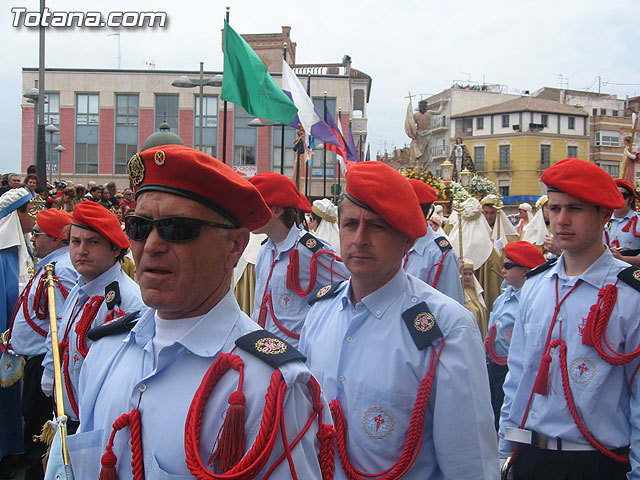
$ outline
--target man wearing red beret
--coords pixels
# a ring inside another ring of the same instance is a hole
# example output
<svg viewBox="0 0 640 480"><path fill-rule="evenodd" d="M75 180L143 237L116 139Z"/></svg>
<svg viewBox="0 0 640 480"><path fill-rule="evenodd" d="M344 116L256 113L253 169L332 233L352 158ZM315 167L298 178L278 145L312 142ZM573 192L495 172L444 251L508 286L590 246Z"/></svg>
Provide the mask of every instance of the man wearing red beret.
<svg viewBox="0 0 640 480"><path fill-rule="evenodd" d="M494 412L496 431L499 427L500 411L504 397L502 386L507 372L507 358L514 325L518 313L521 289L525 282L527 272L545 262L542 252L534 245L526 241L510 242L504 247L505 255L502 272L506 286L494 302L489 321L489 330L485 343L485 347L487 354L487 362L491 392L491 399Z"/></svg>
<svg viewBox="0 0 640 480"><path fill-rule="evenodd" d="M299 212L312 212L307 198L300 194L294 183L286 176L271 171L256 175L249 180L260 192L273 214L273 218L264 226L255 232L267 234L268 239L261 248L255 265L256 273L255 300L252 318L262 327L280 337L297 346L300 332L310 307L308 302L323 285L348 278L348 272L327 241L316 237L299 226Z"/></svg>
<svg viewBox="0 0 640 480"><path fill-rule="evenodd" d="M459 258L446 237L437 235L427 221L427 234L416 240L413 247L407 253L403 262L403 266L406 272L418 278L462 304L464 303L462 284L460 278ZM432 213L432 204L438 198L435 190L424 182L416 179L408 179L417 196L424 216L428 220Z"/></svg>
<svg viewBox="0 0 640 480"><path fill-rule="evenodd" d="M341 253L351 277L349 281L321 288L303 326L300 346L312 371L320 380L331 407L337 434L337 459L335 478L340 480L383 475L388 479L454 478L459 479L498 478L498 462L495 433L481 336L472 314L457 302L405 272L402 267L403 258L417 240L426 234L426 222L414 190L402 175L384 163L371 161L357 164L348 170L344 196L339 203Z"/></svg>
<svg viewBox="0 0 640 480"><path fill-rule="evenodd" d="M58 328L63 349L62 374L64 385L65 414L70 418L70 431L74 432L77 427L79 411L79 378L81 369L92 342L87 336L89 329L131 312L140 310L143 305L138 285L126 275L120 266L120 260L128 250L129 242L114 214L95 202L81 202L74 210L70 228L66 229L69 236L69 253L71 261L79 275L78 282L69 293L65 302ZM42 379L42 390L50 396L54 378L52 353L49 335L47 342L47 354L43 361L44 371Z"/></svg>
<svg viewBox="0 0 640 480"><path fill-rule="evenodd" d="M635 209L635 203L637 196L633 185L624 179L616 179L615 181L618 189L625 200L623 207L614 210L611 218L605 226L604 235L605 242L609 246L614 257L635 266L640 267L640 228L638 225L639 216Z"/></svg>
<svg viewBox="0 0 640 480"><path fill-rule="evenodd" d="M126 230L132 245L143 299L148 308L137 316L128 315L110 324L95 328L90 334L95 341L81 371L80 429L67 439L76 478L117 478L121 479L222 478L321 479L332 466L334 452L327 450L332 428L325 424L330 412L320 395L320 387L303 362L303 358L292 346L265 331L240 310L231 287L233 269L248 242L249 232L263 227L271 218L271 212L255 187L223 163L198 150L178 145L152 147L132 157L128 164L131 181L136 190L137 214L126 218Z"/></svg>
<svg viewBox="0 0 640 480"><path fill-rule="evenodd" d="M44 265L54 264L54 276L56 280L55 297L55 311L60 318L66 297L76 283L78 274L73 267L69 255L68 240L62 231L71 223L71 214L62 210L42 210L37 215L31 238L33 255L38 258L35 274L21 293L14 311L15 316L10 331L10 345L16 353L25 357L26 363L24 369L22 399L22 413L24 420L24 439L25 453L29 466L25 478L43 478L41 456L46 452L46 444L32 441L32 437L41 433L42 426L52 417L52 400L43 394L40 385L43 370L41 364L47 350L46 340L49 329L49 308Z"/></svg>
<svg viewBox="0 0 640 480"><path fill-rule="evenodd" d="M499 431L501 459L511 455L515 479L544 478L616 479L637 478L640 474L640 401L636 376L640 339L640 270L614 258L602 240L604 227L614 210L622 208L625 202L613 179L595 164L579 159L565 159L544 171L541 178L548 188L549 216L553 237L563 252L558 259L550 261L531 271L521 293L519 316L514 326L508 357L508 371L503 388L505 395Z"/></svg>

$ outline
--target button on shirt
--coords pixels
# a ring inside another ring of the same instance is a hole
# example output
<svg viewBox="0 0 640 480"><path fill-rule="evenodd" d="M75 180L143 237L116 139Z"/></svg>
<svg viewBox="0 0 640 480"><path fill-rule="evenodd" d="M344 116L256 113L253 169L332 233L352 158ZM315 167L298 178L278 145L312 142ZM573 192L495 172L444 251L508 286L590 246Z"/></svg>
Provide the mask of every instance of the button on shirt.
<svg viewBox="0 0 640 480"><path fill-rule="evenodd" d="M482 341L478 328L472 316L463 306L400 269L390 281L354 306L349 299L350 281L340 286L336 297L316 302L309 313L301 334L300 351L307 356L307 364L321 384L327 399L339 399L347 422L347 449L350 461L355 468L368 474L378 473L388 469L401 457L418 389L429 368L432 346L419 351L402 317L402 313L423 301L427 304L446 340L436 370L435 379L425 418L423 438L416 460L403 479L482 478L498 478L497 448ZM346 479L336 454L336 479ZM436 339L435 348L441 346L441 339Z"/></svg>
<svg viewBox="0 0 640 480"><path fill-rule="evenodd" d="M460 279L458 254L452 249L444 253L437 244L435 240L439 237L429 225L428 230L426 235L418 239L408 254L407 260L404 266L405 271L434 287L441 292L457 301L462 305L464 304L462 284ZM437 263L443 262L442 268L437 285L433 286L438 268Z"/></svg>
<svg viewBox="0 0 640 480"><path fill-rule="evenodd" d="M602 444L609 448L632 446L630 455L632 470L628 478L640 478L638 463L640 444L636 444L639 437L640 407L637 377L631 386L634 395L629 395L629 382L639 360L615 368L600 358L594 347L582 345L582 333L590 307L597 302L599 290L608 284L616 283L618 273L630 265L615 259L608 249L584 272L575 278L566 275L563 255L554 266L528 279L522 289L519 319L515 324L508 359L509 372L504 383L505 400L501 412L499 456L505 457L513 451L514 444L504 440L505 427L520 427L540 364L555 305L555 285L558 280L558 293L560 300L581 279L582 283L562 303L551 340L557 339L562 325L562 339L567 343L567 367L572 395L579 414L588 431ZM551 350L552 361L549 370L550 389L548 396L534 395L525 428L547 436L584 444L589 444L575 424L566 403L562 385L558 348ZM628 354L640 345L639 313L640 309L640 293L621 280L617 282L618 294L606 332L606 338L612 349Z"/></svg>
<svg viewBox="0 0 640 480"><path fill-rule="evenodd" d="M146 310L131 332L103 338L92 345L81 373L80 386L81 397L80 426L77 434L69 437L68 442L76 478L98 478L100 459L108 442L114 420L139 405L145 476L149 479L192 479L185 460L184 435L186 417L191 401L205 374L221 352L230 353L234 348L236 339L249 332L261 329L240 310L231 291L193 327L174 342L159 350L158 361L154 362L153 339L155 333L154 310ZM246 452L253 444L257 435L265 404L265 397L274 369L253 355L236 348L233 352L244 360L244 376ZM279 367L287 386L284 402L284 416L289 442L296 438L312 414L312 403L306 384L311 374L301 361L291 361ZM206 465L227 409L229 395L237 389L238 374L231 369L219 380L208 399L202 419L200 455ZM317 456L317 423L315 419L308 432L291 451L299 479L321 479ZM114 452L118 459L116 467L119 480L132 479L131 463L130 430L126 427L115 436ZM286 458L271 475L270 479L288 479L292 478ZM256 478L260 478L283 452L282 439L277 437L274 450L265 468ZM329 407L323 402L324 423L330 423Z"/></svg>
<svg viewBox="0 0 640 480"><path fill-rule="evenodd" d="M490 315L489 326L489 332L494 324L496 327L496 337L494 343L494 350L498 356L507 356L512 336L514 324L518 313L520 296L521 289L514 289L512 285L507 285L502 294L495 300L493 309Z"/></svg>
<svg viewBox="0 0 640 480"><path fill-rule="evenodd" d="M614 214L605 228L609 237L609 241L608 245L612 247L621 247L622 250L640 250L640 237L633 235L634 225L629 225L629 231L626 232L622 231L632 220L635 217L639 217L637 213L631 210L622 218L617 218ZM635 228L636 231L640 230L640 225L636 225ZM607 243L606 234L603 242ZM640 221L639 218L636 222Z"/></svg>
<svg viewBox="0 0 640 480"><path fill-rule="evenodd" d="M119 284L121 301L119 307L123 312L128 313L144 308L139 287L121 268L119 262L115 264L93 280L87 283L81 275L77 284L70 292L66 302L61 321L58 322L58 333L59 341L62 341L68 322L73 321L74 325L70 326L68 330L69 350L69 358L68 373L75 399L79 401L78 388L79 377L84 358L77 348L77 335L75 331L75 326L81 319L85 305L89 303L92 296L105 296L105 287L115 281ZM42 364L45 370L44 375L53 378L53 359L51 351L50 334L46 342L48 350ZM92 322L90 328L103 324L111 311L107 307L107 301L104 300ZM65 414L74 419L75 415L68 400L66 389L63 388L65 403ZM86 342L88 349L92 343L87 337Z"/></svg>
<svg viewBox="0 0 640 480"><path fill-rule="evenodd" d="M68 293L72 290L77 281L78 275L71 262L69 255L69 247L65 246L55 250L37 262L37 269L26 300L29 319L48 334L50 325L49 321L48 308L46 318L41 320L37 318L33 308L36 297L36 292L39 282L45 282L46 275L43 267L50 263L55 263L54 274L58 279L59 284L55 285L55 309L58 320L60 320L63 310L65 299L58 285L62 285ZM21 305L16 313L11 336L11 345L18 354L30 357L46 353L46 337L41 336L28 324ZM48 303L44 302L47 294L47 287L45 283L40 300L40 312Z"/></svg>
<svg viewBox="0 0 640 480"><path fill-rule="evenodd" d="M317 269L317 277L314 286L309 294L303 297L298 296L294 290L287 288L287 269L290 262L289 255L293 249L297 249L299 253L299 281L301 289L306 291L310 280L310 263L314 252L300 242L301 237L309 233L295 225L290 230L279 251L273 241L269 239L260 249L255 266L256 274L256 279L254 309L252 319L258 323L262 299L266 295L271 294L273 309L268 311L264 328L279 337L297 347L299 339L290 337L286 334L274 323L273 314L283 327L294 333L299 333L305 320L306 315L309 309L308 299L324 286L348 278L350 274L343 264L332 256L323 254L316 257L318 262ZM323 244L322 249L334 253L333 248L320 239L316 239ZM275 264L271 273L271 268L275 259Z"/></svg>

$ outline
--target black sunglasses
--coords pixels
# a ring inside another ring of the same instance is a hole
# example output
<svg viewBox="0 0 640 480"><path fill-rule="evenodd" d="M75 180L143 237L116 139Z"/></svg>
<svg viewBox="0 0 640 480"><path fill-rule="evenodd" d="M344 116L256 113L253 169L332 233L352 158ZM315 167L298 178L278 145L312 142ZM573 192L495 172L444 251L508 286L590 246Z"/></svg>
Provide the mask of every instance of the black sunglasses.
<svg viewBox="0 0 640 480"><path fill-rule="evenodd" d="M508 270L515 267L523 267L523 266L516 263L508 262L504 262L503 266L504 268L504 269Z"/></svg>
<svg viewBox="0 0 640 480"><path fill-rule="evenodd" d="M127 235L132 241L144 241L155 227L160 237L165 241L177 243L186 242L194 240L198 237L202 226L208 226L229 229L235 228L234 226L197 219L182 217L168 217L155 220L135 215L126 216L125 223Z"/></svg>

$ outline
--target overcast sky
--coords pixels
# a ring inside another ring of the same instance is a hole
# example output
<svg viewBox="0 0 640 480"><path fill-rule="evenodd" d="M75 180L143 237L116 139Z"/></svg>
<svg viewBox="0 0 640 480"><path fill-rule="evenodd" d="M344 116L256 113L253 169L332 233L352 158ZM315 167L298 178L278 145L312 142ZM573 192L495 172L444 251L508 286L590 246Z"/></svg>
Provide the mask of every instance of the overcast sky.
<svg viewBox="0 0 640 480"><path fill-rule="evenodd" d="M369 138L372 153L403 146L408 141L403 128L408 91L426 96L450 87L454 80L503 84L512 89L534 91L543 86L560 87L562 77L565 88L598 90L598 75L602 80L602 93L615 93L620 97L640 95L638 56L640 33L637 22L640 3L636 0L482 0L406 0L393 2L389 0L325 0L320 2L235 0L218 1L78 1L48 0L47 5L51 11L159 11L168 13L168 26L155 29L49 28L46 33L46 67L117 68L117 37L108 37L109 33L121 32L121 67L127 69L146 69L145 62L154 62L157 69L178 69L197 70L201 60L207 70L222 70L221 33L226 5L231 6L230 23L238 33L277 33L285 25L291 26L291 39L297 43L297 63L339 62L345 53L351 56L353 67L371 75L373 82L368 112ZM14 28L11 7L25 7L29 11L38 11L38 0L7 0L0 9L0 43L3 51L0 63L0 99L3 107L0 119L0 141L3 147L0 172L19 170L21 127L21 68L38 66L38 36L36 28Z"/></svg>

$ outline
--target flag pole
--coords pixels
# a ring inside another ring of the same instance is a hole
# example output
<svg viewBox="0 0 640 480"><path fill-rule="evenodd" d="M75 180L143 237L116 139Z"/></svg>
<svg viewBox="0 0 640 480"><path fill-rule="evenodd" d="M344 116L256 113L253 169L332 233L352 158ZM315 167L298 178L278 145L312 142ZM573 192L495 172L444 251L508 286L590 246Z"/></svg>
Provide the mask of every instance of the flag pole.
<svg viewBox="0 0 640 480"><path fill-rule="evenodd" d="M225 99L223 102L223 143L222 160L226 165L226 154L227 132L227 115L228 107L227 102ZM226 15L225 17L227 25L229 22L229 12L230 8L228 5L226 8ZM223 74L224 76L224 71Z"/></svg>
<svg viewBox="0 0 640 480"><path fill-rule="evenodd" d="M325 142L323 150L323 196L325 199L327 195L326 190L326 183L327 179L326 172L327 155L326 142ZM327 118L327 93L325 90L323 99L324 115L324 120L326 124Z"/></svg>
<svg viewBox="0 0 640 480"><path fill-rule="evenodd" d="M284 174L284 160L285 144L284 146L285 140L285 126L284 122L281 126L281 159L280 172L283 176ZM287 56L287 44L285 41L283 44L283 58L286 62Z"/></svg>
<svg viewBox="0 0 640 480"><path fill-rule="evenodd" d="M339 194L341 190L341 165L339 161L337 166L338 168L337 173L338 177L338 181L337 186L338 184L338 190L337 188L338 194ZM338 120L339 124L337 124L341 127L342 126L341 121L341 107L339 107L338 112ZM345 146L345 156L346 154L346 144ZM343 163L345 160L347 159L343 159Z"/></svg>
<svg viewBox="0 0 640 480"><path fill-rule="evenodd" d="M309 164L313 157L308 152L305 161L305 197L309 197ZM307 94L310 98L310 89L311 75L312 74L308 73ZM309 136L309 144L308 148L310 149L311 145L311 132L308 132Z"/></svg>

